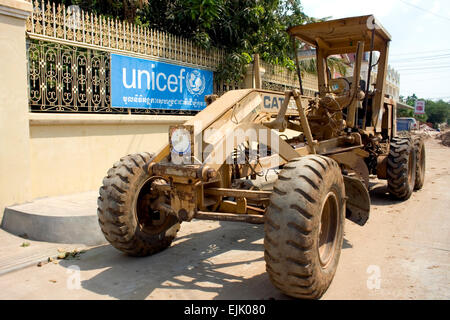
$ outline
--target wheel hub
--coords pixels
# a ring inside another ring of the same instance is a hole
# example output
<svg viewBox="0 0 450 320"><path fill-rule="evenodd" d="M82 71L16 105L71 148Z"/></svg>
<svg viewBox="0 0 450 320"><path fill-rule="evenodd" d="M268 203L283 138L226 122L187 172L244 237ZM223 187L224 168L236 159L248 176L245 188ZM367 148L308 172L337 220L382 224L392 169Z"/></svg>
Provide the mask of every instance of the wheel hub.
<svg viewBox="0 0 450 320"><path fill-rule="evenodd" d="M161 178L152 177L147 180L138 188L134 208L137 219L141 227L141 230L150 234L157 234L164 228L167 221L167 215L159 210L155 209L159 202L167 202L167 196L163 193L155 191L152 187L153 182Z"/></svg>
<svg viewBox="0 0 450 320"><path fill-rule="evenodd" d="M321 264L322 268L326 268L333 259L334 255L337 237L339 226L339 208L336 195L331 191L326 197L322 209L321 218L321 222L319 228L319 243L318 247L320 264Z"/></svg>

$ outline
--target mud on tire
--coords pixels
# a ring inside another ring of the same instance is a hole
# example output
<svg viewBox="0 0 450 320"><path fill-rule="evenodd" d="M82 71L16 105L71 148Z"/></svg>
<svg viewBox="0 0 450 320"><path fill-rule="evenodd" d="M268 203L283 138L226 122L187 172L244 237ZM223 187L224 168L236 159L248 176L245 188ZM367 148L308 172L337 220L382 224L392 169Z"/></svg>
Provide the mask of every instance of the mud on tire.
<svg viewBox="0 0 450 320"><path fill-rule="evenodd" d="M334 276L338 263L343 240L345 212L345 188L340 168L334 160L322 156L310 155L292 160L284 166L275 185L265 217L265 237L264 241L266 269L273 284L285 294L293 297L316 299L321 297L329 286Z"/></svg>
<svg viewBox="0 0 450 320"><path fill-rule="evenodd" d="M387 170L388 192L395 198L399 200L405 200L409 199L414 189L416 177L416 156L413 143L412 142L412 138L393 137L390 146L390 150L387 163Z"/></svg>
<svg viewBox="0 0 450 320"><path fill-rule="evenodd" d="M153 156L149 153L140 153L126 156L120 159L108 172L99 191L98 206L98 219L102 232L110 244L119 250L133 256L144 256L156 253L168 247L175 237L180 225L177 219L173 216L166 216L161 212L153 211L149 206L153 201L150 190L151 183L155 177L151 177L147 171L147 166Z"/></svg>

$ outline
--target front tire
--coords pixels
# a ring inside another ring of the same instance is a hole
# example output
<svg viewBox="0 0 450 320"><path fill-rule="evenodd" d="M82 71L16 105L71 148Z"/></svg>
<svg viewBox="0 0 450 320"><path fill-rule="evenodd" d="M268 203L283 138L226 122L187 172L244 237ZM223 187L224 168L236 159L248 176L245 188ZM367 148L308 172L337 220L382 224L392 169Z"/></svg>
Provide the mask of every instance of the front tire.
<svg viewBox="0 0 450 320"><path fill-rule="evenodd" d="M345 187L340 168L334 160L322 156L310 155L292 160L284 166L274 187L270 200L270 204L265 215L265 253L266 269L273 284L285 294L293 297L302 298L317 299L322 296L330 285L336 271L340 255L343 239L345 212Z"/></svg>
<svg viewBox="0 0 450 320"><path fill-rule="evenodd" d="M166 201L165 195L155 194L152 190L152 182L161 178L149 176L147 167L152 157L150 153L140 153L126 156L120 159L108 172L99 191L98 206L98 220L104 236L113 247L129 255L136 256L146 256L160 251L170 246L180 227L180 224L176 217L152 209L152 204L156 201Z"/></svg>

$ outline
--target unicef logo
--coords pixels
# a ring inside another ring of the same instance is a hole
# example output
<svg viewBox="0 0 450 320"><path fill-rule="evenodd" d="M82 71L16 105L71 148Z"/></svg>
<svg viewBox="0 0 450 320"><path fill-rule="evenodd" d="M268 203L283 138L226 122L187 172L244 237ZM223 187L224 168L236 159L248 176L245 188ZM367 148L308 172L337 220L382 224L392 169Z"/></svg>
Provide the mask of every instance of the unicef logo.
<svg viewBox="0 0 450 320"><path fill-rule="evenodd" d="M186 83L187 89L191 94L196 95L200 95L204 92L205 86L205 78L203 74L201 74L198 70L194 70L188 73L187 74L186 79Z"/></svg>

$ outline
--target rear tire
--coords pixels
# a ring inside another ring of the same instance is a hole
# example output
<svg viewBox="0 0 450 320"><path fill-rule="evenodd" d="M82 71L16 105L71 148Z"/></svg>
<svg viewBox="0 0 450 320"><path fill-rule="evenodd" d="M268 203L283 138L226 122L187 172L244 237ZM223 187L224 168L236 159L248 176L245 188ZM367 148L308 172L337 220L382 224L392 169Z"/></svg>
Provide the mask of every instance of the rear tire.
<svg viewBox="0 0 450 320"><path fill-rule="evenodd" d="M414 138L414 147L416 154L416 178L414 188L414 190L418 190L422 189L424 183L425 175L426 159L425 145L423 139L418 136Z"/></svg>
<svg viewBox="0 0 450 320"><path fill-rule="evenodd" d="M414 189L416 177L416 157L414 147L411 138L394 137L390 144L390 150L387 163L387 171L388 191L395 199L402 200L406 200L410 198Z"/></svg>
<svg viewBox="0 0 450 320"><path fill-rule="evenodd" d="M274 187L270 200L270 204L265 215L265 253L266 269L273 284L285 294L290 296L299 298L318 299L323 295L331 283L337 268L343 240L345 213L345 190L343 178L338 164L330 158L314 155L310 155L292 160L284 166Z"/></svg>
<svg viewBox="0 0 450 320"><path fill-rule="evenodd" d="M155 178L148 174L148 165L152 157L150 153L140 153L126 156L122 158L108 171L108 175L103 179L103 185L100 189L98 201L98 219L102 232L110 244L120 251L133 256L146 256L160 251L170 246L180 227L180 223L174 216L153 210L149 207L155 199L151 191L151 183Z"/></svg>

